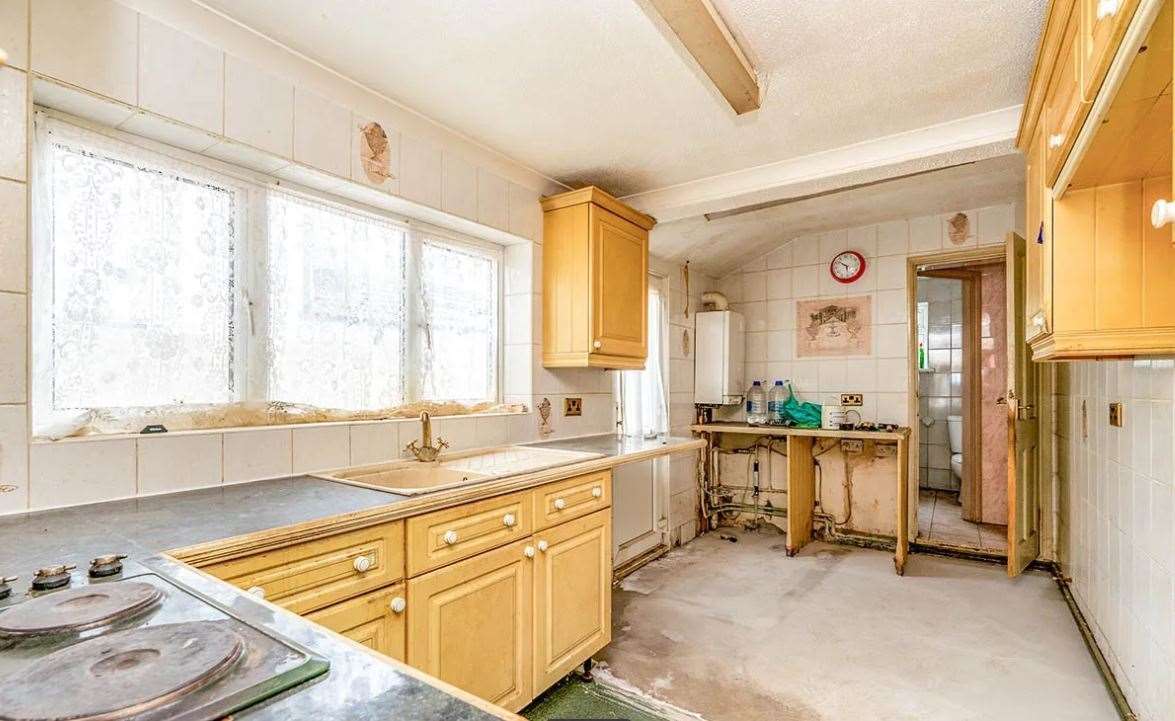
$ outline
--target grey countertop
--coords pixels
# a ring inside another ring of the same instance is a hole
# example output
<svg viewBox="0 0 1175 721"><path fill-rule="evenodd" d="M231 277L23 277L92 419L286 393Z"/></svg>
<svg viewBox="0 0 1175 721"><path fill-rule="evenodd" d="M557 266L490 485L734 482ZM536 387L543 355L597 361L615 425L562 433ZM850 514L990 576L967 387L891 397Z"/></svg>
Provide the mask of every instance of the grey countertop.
<svg viewBox="0 0 1175 721"><path fill-rule="evenodd" d="M177 493L0 517L0 574L20 576L13 593L24 593L33 569L56 563L72 563L84 569L91 558L106 553L122 553L193 587L229 607L245 618L300 642L331 660L331 670L324 676L237 716L264 719L416 719L493 719L491 715L403 672L400 668L351 645L313 623L261 603L232 586L209 577L159 554L168 550L394 504L407 497L302 475ZM539 446L596 453L615 458L691 441L687 438L633 439L610 434L535 443Z"/></svg>

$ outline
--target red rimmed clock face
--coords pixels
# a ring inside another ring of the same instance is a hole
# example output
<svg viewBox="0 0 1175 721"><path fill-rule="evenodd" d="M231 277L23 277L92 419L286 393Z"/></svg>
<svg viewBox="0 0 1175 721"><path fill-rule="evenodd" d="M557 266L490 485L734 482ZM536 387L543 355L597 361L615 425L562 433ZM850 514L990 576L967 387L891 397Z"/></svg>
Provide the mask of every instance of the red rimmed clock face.
<svg viewBox="0 0 1175 721"><path fill-rule="evenodd" d="M864 274L866 267L866 260L859 252L850 250L840 253L833 258L830 264L830 273L835 280L844 284L848 284L857 280Z"/></svg>

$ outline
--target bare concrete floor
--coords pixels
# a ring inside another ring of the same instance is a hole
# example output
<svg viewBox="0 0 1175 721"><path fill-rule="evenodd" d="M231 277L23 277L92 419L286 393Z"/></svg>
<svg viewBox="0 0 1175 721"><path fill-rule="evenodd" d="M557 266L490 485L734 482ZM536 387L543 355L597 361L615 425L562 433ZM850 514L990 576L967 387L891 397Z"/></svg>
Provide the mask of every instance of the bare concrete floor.
<svg viewBox="0 0 1175 721"><path fill-rule="evenodd" d="M920 555L912 556L905 578L894 575L890 554L819 543L811 544L795 558L786 558L783 535L731 531L737 544L710 533L628 577L614 595L614 640L598 658L608 665L604 676L711 721L1117 721L1117 713L1054 582L1046 574L1032 573L1010 581L999 566Z"/></svg>

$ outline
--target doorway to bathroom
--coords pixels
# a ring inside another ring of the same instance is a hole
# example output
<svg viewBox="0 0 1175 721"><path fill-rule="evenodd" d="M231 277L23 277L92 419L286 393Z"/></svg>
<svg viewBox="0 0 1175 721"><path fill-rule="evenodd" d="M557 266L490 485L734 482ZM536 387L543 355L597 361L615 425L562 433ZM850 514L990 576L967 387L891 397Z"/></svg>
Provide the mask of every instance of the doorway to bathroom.
<svg viewBox="0 0 1175 721"><path fill-rule="evenodd" d="M1008 541L1008 470L1007 411L1000 403L1007 391L1008 342L1006 268L1003 260L992 260L919 270L915 276L916 350L919 438L917 541L925 545L978 550L993 554L1006 554Z"/></svg>

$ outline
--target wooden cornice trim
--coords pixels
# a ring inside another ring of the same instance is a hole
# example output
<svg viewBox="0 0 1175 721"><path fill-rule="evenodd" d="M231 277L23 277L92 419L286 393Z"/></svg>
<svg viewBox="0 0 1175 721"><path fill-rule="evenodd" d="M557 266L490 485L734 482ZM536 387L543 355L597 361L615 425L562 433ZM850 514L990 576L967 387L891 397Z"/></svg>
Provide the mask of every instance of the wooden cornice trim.
<svg viewBox="0 0 1175 721"><path fill-rule="evenodd" d="M651 230L656 224L656 219L649 215L639 212L596 186L589 186L584 188L542 198L542 208L544 212L586 203L592 203L605 209L647 231Z"/></svg>

